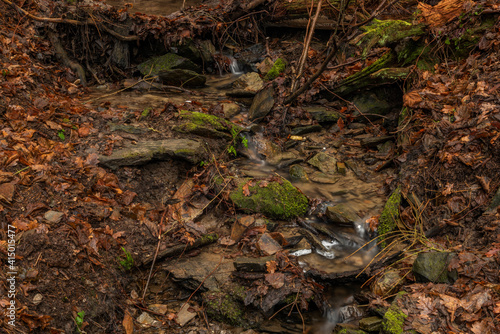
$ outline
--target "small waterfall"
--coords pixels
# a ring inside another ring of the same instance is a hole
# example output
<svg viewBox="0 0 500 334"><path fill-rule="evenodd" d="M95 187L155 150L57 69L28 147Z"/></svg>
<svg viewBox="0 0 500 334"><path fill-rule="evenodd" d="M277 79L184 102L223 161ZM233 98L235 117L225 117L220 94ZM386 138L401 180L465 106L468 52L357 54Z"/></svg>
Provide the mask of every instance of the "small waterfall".
<svg viewBox="0 0 500 334"><path fill-rule="evenodd" d="M231 73L236 75L243 74L243 72L239 67L239 65L237 61L234 57L230 56L228 56L228 57L230 61L229 68L231 72Z"/></svg>

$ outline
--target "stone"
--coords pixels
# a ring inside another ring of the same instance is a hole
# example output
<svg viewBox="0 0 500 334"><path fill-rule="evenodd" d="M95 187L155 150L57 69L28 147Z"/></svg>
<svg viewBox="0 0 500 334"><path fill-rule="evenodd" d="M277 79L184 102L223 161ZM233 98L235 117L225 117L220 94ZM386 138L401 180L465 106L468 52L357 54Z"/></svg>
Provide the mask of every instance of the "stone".
<svg viewBox="0 0 500 334"><path fill-rule="evenodd" d="M263 61L257 64L256 66L260 73L265 76L272 68L274 64L274 63L271 58L267 57L263 60Z"/></svg>
<svg viewBox="0 0 500 334"><path fill-rule="evenodd" d="M229 119L239 113L240 113L241 109L239 105L235 103L222 103L222 108L224 115L224 117Z"/></svg>
<svg viewBox="0 0 500 334"><path fill-rule="evenodd" d="M337 122L341 115L339 112L329 108L321 106L311 106L303 108L312 116L313 120L314 119L320 123L332 123Z"/></svg>
<svg viewBox="0 0 500 334"><path fill-rule="evenodd" d="M162 56L152 58L142 63L137 66L142 75L157 76L161 70L162 71L176 69L180 69L189 70L195 72L199 72L200 70L199 66L194 63L190 60L180 56L173 53L169 53Z"/></svg>
<svg viewBox="0 0 500 334"><path fill-rule="evenodd" d="M419 253L413 264L413 272L417 278L423 281L430 281L434 283L453 283L457 278L457 274L456 270L448 271L448 266L452 258L456 256L454 253L446 252L429 252L427 253Z"/></svg>
<svg viewBox="0 0 500 334"><path fill-rule="evenodd" d="M310 133L322 131L323 127L319 125L315 124L317 125L313 125L298 127L294 128L291 132L292 135L294 135L298 136Z"/></svg>
<svg viewBox="0 0 500 334"><path fill-rule="evenodd" d="M358 305L347 305L339 308L338 313L339 311L339 322L344 323L352 322L353 321L363 316L363 312L356 306Z"/></svg>
<svg viewBox="0 0 500 334"><path fill-rule="evenodd" d="M330 206L326 208L326 215L331 221L335 223L346 224L351 224L357 221L360 221L361 219L351 208L344 204L339 204L334 206Z"/></svg>
<svg viewBox="0 0 500 334"><path fill-rule="evenodd" d="M237 271L250 272L267 272L267 262L276 260L276 256L267 256L265 257L254 258L244 257L239 257L234 260L233 265Z"/></svg>
<svg viewBox="0 0 500 334"><path fill-rule="evenodd" d="M175 321L182 327L185 325L194 318L196 317L197 313L193 311L190 310L190 306L188 303L184 303L179 311L178 310L177 316Z"/></svg>
<svg viewBox="0 0 500 334"><path fill-rule="evenodd" d="M357 325L346 323L337 323L334 330L332 333L339 334L368 334L364 331L359 329Z"/></svg>
<svg viewBox="0 0 500 334"><path fill-rule="evenodd" d="M345 163L341 162L337 162L337 171L339 174L346 175L346 167Z"/></svg>
<svg viewBox="0 0 500 334"><path fill-rule="evenodd" d="M403 312L400 307L397 306L397 302L399 298L403 295L400 292L389 308L384 315L382 322L382 333L389 334L401 334L405 333L404 328L405 319L409 316Z"/></svg>
<svg viewBox="0 0 500 334"><path fill-rule="evenodd" d="M385 115L389 113L392 109L394 105L385 100L381 99L378 95L372 92L368 93L364 92L363 94L359 94L355 95L352 101L357 108L361 112L356 112L357 115L362 114L372 114Z"/></svg>
<svg viewBox="0 0 500 334"><path fill-rule="evenodd" d="M166 264L163 268L168 271L176 282L185 288L193 291L201 287L206 290L216 290L221 289L230 281L230 277L229 273L234 269L231 259L223 259L221 263L221 255L207 252L203 252L195 257L183 258L176 262L173 261Z"/></svg>
<svg viewBox="0 0 500 334"><path fill-rule="evenodd" d="M185 160L194 164L198 164L205 158L205 150L200 142L187 139L174 139L170 139L140 142L136 145L127 147L122 149L114 150L112 154L108 156L103 155L99 155L99 163L103 166L115 170L122 166L142 165L152 160L165 160L177 157Z"/></svg>
<svg viewBox="0 0 500 334"><path fill-rule="evenodd" d="M399 290L399 288L403 282L404 278L398 270L391 269L386 271L372 283L371 287L371 291L375 294L380 296L385 297Z"/></svg>
<svg viewBox="0 0 500 334"><path fill-rule="evenodd" d="M269 114L273 107L275 102L273 95L274 90L271 86L264 89L257 93L253 100L252 104L250 107L248 112L249 116L249 120L253 121L257 119L261 119Z"/></svg>
<svg viewBox="0 0 500 334"><path fill-rule="evenodd" d="M257 247L260 251L260 252L266 256L269 256L274 254L282 249L279 243L271 237L268 233L264 233L259 239L257 243Z"/></svg>
<svg viewBox="0 0 500 334"><path fill-rule="evenodd" d="M205 64L210 64L214 62L214 60L213 56L216 52L216 48L210 40L203 40L199 42L199 48L204 65Z"/></svg>
<svg viewBox="0 0 500 334"><path fill-rule="evenodd" d="M233 83L233 88L239 91L241 90L254 95L261 91L264 86L264 83L259 74L255 72L250 72L242 75Z"/></svg>
<svg viewBox="0 0 500 334"><path fill-rule="evenodd" d="M246 216L238 219L233 223L231 231L231 239L235 241L237 241L242 237L244 233L247 229L249 227L255 222L255 218L252 216Z"/></svg>
<svg viewBox="0 0 500 334"><path fill-rule="evenodd" d="M360 329L369 332L379 332L382 327L382 319L378 317L374 316L372 317L364 318L359 321L359 325Z"/></svg>
<svg viewBox="0 0 500 334"><path fill-rule="evenodd" d="M289 172L290 178L294 181L308 181L308 177L306 172L304 168L302 166L298 165L291 165L289 168Z"/></svg>
<svg viewBox="0 0 500 334"><path fill-rule="evenodd" d="M337 160L333 157L323 152L319 152L313 157L309 160L307 162L311 165L317 168L322 172L328 174L335 174L336 172L336 166Z"/></svg>
<svg viewBox="0 0 500 334"><path fill-rule="evenodd" d="M144 312L137 318L137 322L146 327L148 327L152 326L157 327L161 326L161 322L157 320L156 320L152 317L146 312Z"/></svg>
<svg viewBox="0 0 500 334"><path fill-rule="evenodd" d="M165 314L167 313L168 309L167 305L163 304L150 304L147 308L156 313Z"/></svg>
<svg viewBox="0 0 500 334"><path fill-rule="evenodd" d="M39 294L36 294L33 298L33 304L36 305L40 304L41 303L43 299L43 295L38 293Z"/></svg>
<svg viewBox="0 0 500 334"><path fill-rule="evenodd" d="M393 137L391 136L380 136L378 137L373 137L363 138L360 142L361 145L365 147L376 147L376 146L385 142L388 140L393 139Z"/></svg>
<svg viewBox="0 0 500 334"><path fill-rule="evenodd" d="M173 69L169 70L162 70L158 72L159 79L166 85L182 87L201 87L205 85L206 81L206 77L193 71L184 69Z"/></svg>
<svg viewBox="0 0 500 334"><path fill-rule="evenodd" d="M303 216L307 211L308 207L308 200L306 196L296 188L286 179L281 179L279 181L270 181L254 179L243 179L238 182L238 186L230 192L230 198L237 207L243 210L251 212L259 212L274 218L288 220L299 216Z"/></svg>
<svg viewBox="0 0 500 334"><path fill-rule="evenodd" d="M55 224L60 222L64 215L64 213L56 211L50 210L44 214L44 219L50 223L51 223Z"/></svg>
<svg viewBox="0 0 500 334"><path fill-rule="evenodd" d="M242 128L236 125L231 122L219 117L199 112L193 112L181 110L178 115L187 122L173 127L172 130L183 133L189 133L205 137L214 138L220 138L234 141L233 134L241 132Z"/></svg>

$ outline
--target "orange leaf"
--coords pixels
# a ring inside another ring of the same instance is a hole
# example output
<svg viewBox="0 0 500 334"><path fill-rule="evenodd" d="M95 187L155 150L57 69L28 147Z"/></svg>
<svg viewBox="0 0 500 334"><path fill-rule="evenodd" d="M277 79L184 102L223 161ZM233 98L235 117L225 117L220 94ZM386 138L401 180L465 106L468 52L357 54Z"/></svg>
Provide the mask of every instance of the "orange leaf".
<svg viewBox="0 0 500 334"><path fill-rule="evenodd" d="M124 318L122 323L126 334L133 334L134 330L133 319L126 310Z"/></svg>

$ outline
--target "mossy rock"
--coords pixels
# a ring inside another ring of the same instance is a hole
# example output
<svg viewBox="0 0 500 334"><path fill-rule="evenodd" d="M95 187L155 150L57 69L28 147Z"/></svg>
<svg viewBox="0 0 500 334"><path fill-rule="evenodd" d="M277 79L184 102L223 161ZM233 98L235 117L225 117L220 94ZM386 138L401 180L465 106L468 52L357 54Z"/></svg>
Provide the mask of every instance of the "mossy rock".
<svg viewBox="0 0 500 334"><path fill-rule="evenodd" d="M452 258L456 256L454 253L444 252L429 252L427 253L419 253L413 264L413 272L418 279L424 281L430 281L436 283L453 283L458 277L456 270L448 271L448 266Z"/></svg>
<svg viewBox="0 0 500 334"><path fill-rule="evenodd" d="M397 300L402 297L403 293L400 293L393 302L389 308L384 315L382 323L382 333L389 334L401 334L405 333L403 327L405 320L408 316L397 306Z"/></svg>
<svg viewBox="0 0 500 334"><path fill-rule="evenodd" d="M244 179L238 182L238 187L230 192L230 197L236 206L246 211L253 212L259 212L278 219L291 219L299 216L303 216L307 211L308 207L308 198L296 188L286 179L271 182L263 180L248 179ZM249 194L245 195L242 188L247 185Z"/></svg>
<svg viewBox="0 0 500 334"><path fill-rule="evenodd" d="M154 76L158 75L160 71L170 70L175 69L183 69L192 71L199 72L200 70L199 66L194 63L190 60L173 53L169 53L162 56L152 58L142 63L137 66L142 75L147 75Z"/></svg>
<svg viewBox="0 0 500 334"><path fill-rule="evenodd" d="M206 114L199 112L192 112L184 110L181 110L178 115L187 122L173 127L173 130L183 133L189 133L205 137L216 138L233 139L233 134L241 132L242 128L222 118L212 115Z"/></svg>
<svg viewBox="0 0 500 334"><path fill-rule="evenodd" d="M202 294L203 299L206 307L207 314L212 318L218 321L226 323L235 326L242 326L244 322L244 307L239 303L231 296L227 293L214 291L210 291Z"/></svg>
<svg viewBox="0 0 500 334"><path fill-rule="evenodd" d="M185 69L169 69L167 70L160 70L158 73L159 78L164 84L172 86L185 87L201 87L205 85L206 81L206 77L193 71Z"/></svg>
<svg viewBox="0 0 500 334"><path fill-rule="evenodd" d="M382 240L385 239L385 235L395 230L397 226L397 221L399 218L399 208L401 201L401 188L399 185L393 192L387 201L381 214L379 220L378 233ZM385 240L382 244L384 248L386 245Z"/></svg>
<svg viewBox="0 0 500 334"><path fill-rule="evenodd" d="M286 66L286 62L281 58L277 58L272 67L267 73L264 79L267 80L272 80L279 76L279 75L285 71Z"/></svg>

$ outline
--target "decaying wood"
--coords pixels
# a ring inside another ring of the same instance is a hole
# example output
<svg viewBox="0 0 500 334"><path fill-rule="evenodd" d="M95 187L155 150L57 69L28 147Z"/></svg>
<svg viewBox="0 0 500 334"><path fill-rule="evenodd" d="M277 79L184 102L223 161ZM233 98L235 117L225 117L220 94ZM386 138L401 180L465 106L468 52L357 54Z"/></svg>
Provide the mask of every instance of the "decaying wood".
<svg viewBox="0 0 500 334"><path fill-rule="evenodd" d="M86 78L85 71L82 66L78 63L70 59L60 42L58 37L56 33L49 31L48 34L49 37L58 57L62 60L63 64L73 70L77 73L81 83L84 86L86 86Z"/></svg>
<svg viewBox="0 0 500 334"><path fill-rule="evenodd" d="M194 241L193 244L180 245L169 248L158 252L157 259L161 259L167 257L179 256L181 254L192 250L201 247L208 245L217 241L219 236L215 233L210 233L212 234L207 234L202 236ZM154 259L154 255L150 255L145 257L142 261L140 260L136 261L142 266L150 264Z"/></svg>
<svg viewBox="0 0 500 334"><path fill-rule="evenodd" d="M421 16L423 21L428 25L433 28L441 26L452 20L457 17L462 13L465 12L465 7L467 3L473 2L469 0L444 0L433 6L419 1L418 8L421 12Z"/></svg>

